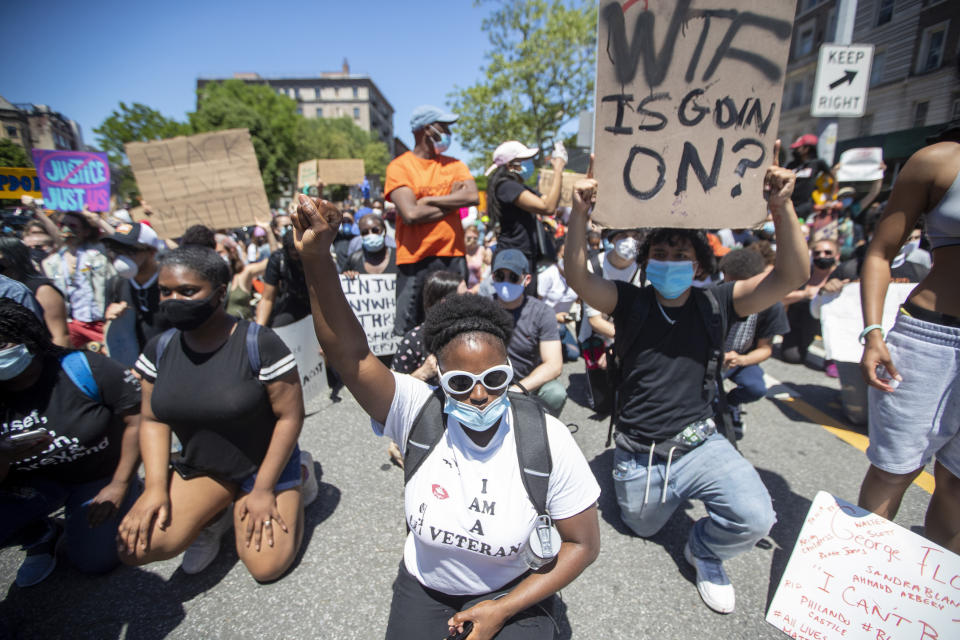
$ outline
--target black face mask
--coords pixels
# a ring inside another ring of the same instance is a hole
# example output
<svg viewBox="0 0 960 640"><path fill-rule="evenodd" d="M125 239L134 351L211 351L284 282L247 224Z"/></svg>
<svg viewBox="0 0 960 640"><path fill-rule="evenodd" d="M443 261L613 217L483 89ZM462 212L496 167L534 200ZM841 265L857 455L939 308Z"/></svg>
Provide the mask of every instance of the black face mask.
<svg viewBox="0 0 960 640"><path fill-rule="evenodd" d="M30 256L33 261L38 264L42 262L49 254L42 249L38 248L33 248L29 250Z"/></svg>
<svg viewBox="0 0 960 640"><path fill-rule="evenodd" d="M817 257L812 261L816 267L820 269L828 269L834 266L836 260L832 257Z"/></svg>
<svg viewBox="0 0 960 640"><path fill-rule="evenodd" d="M190 299L186 300L173 299L162 301L159 306L159 311L173 327L182 331L188 331L198 328L207 321L217 308L218 304L217 297L219 292L215 291L207 297L199 300Z"/></svg>

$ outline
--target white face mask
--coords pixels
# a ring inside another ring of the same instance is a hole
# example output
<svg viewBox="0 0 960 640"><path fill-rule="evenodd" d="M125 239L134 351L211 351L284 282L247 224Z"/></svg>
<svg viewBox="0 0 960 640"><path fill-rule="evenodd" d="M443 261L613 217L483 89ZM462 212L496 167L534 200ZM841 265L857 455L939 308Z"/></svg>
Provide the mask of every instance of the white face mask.
<svg viewBox="0 0 960 640"><path fill-rule="evenodd" d="M137 275L139 268L136 262L126 255L117 255L113 262L113 265L118 275L123 278L128 279L132 279Z"/></svg>
<svg viewBox="0 0 960 640"><path fill-rule="evenodd" d="M635 237L625 237L617 240L615 244L615 250L618 256L619 256L625 260L635 260L638 254L639 245Z"/></svg>

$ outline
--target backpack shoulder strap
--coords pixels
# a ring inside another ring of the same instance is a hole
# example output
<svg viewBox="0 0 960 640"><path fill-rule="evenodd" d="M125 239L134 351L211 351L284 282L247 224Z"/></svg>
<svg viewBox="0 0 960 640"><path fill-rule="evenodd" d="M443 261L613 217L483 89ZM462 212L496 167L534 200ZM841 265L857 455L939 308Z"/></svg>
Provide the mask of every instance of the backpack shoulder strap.
<svg viewBox="0 0 960 640"><path fill-rule="evenodd" d="M598 252L589 254L588 259L593 268L593 273L601 277L603 277L602 265L599 256L602 255Z"/></svg>
<svg viewBox="0 0 960 640"><path fill-rule="evenodd" d="M408 434L404 454L404 485L408 482L435 447L443 435L446 428L443 411L443 391L438 386L424 404L416 418Z"/></svg>
<svg viewBox="0 0 960 640"><path fill-rule="evenodd" d="M261 362L259 346L260 325L255 322L250 321L247 326L245 339L248 358L252 372L255 378L259 378L261 367Z"/></svg>
<svg viewBox="0 0 960 640"><path fill-rule="evenodd" d="M100 403L102 400L97 383L93 376L92 370L86 357L81 351L73 351L63 356L60 360L61 366L73 383L92 401Z"/></svg>
<svg viewBox="0 0 960 640"><path fill-rule="evenodd" d="M519 464L521 472L521 478L530 500L539 515L547 514L547 498L552 462L548 440L544 410L540 404L530 396L512 392L508 394L514 415L513 423Z"/></svg>
<svg viewBox="0 0 960 640"><path fill-rule="evenodd" d="M708 397L718 382L717 367L718 361L722 361L723 354L724 336L723 318L720 312L719 303L713 291L708 288L699 289L693 288L692 294L708 334L709 353L703 387L704 397Z"/></svg>
<svg viewBox="0 0 960 640"><path fill-rule="evenodd" d="M156 354L156 361L154 364L159 371L159 364L161 357L171 341L178 332L177 328L170 328L163 332L160 336L158 340Z"/></svg>

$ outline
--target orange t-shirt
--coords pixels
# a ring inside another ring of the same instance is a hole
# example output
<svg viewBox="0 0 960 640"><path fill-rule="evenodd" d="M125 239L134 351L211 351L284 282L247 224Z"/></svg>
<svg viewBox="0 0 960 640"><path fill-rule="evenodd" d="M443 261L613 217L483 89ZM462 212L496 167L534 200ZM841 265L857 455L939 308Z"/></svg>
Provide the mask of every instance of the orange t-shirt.
<svg viewBox="0 0 960 640"><path fill-rule="evenodd" d="M385 195L390 200L392 192L399 187L409 187L417 199L426 196L440 196L449 195L454 183L474 179L466 165L457 159L440 155L432 159L422 159L408 151L390 162L386 170ZM412 264L429 257L452 257L465 255L464 235L459 211L452 211L439 221L412 225L404 223L401 217L397 215L395 239L397 247L396 264Z"/></svg>

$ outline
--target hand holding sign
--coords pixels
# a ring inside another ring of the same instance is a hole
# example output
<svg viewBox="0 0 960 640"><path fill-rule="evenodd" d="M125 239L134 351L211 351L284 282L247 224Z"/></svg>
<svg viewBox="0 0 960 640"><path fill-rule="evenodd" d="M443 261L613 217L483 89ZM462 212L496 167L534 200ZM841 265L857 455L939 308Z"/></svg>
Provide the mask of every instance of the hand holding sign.
<svg viewBox="0 0 960 640"><path fill-rule="evenodd" d="M329 252L330 247L340 225L342 215L338 208L328 201L320 199L315 201L306 195L300 194L298 198L299 205L296 212L291 215L294 227L294 243L296 248L301 255L322 255Z"/></svg>

